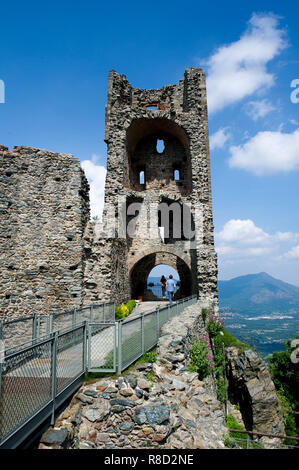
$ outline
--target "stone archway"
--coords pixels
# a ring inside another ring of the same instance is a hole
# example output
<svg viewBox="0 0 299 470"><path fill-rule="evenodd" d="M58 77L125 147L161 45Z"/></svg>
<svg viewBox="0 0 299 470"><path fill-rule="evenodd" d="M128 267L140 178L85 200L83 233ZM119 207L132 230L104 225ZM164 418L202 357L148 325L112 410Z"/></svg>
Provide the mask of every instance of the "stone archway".
<svg viewBox="0 0 299 470"><path fill-rule="evenodd" d="M186 297L196 293L196 280L190 268L186 262L176 254L167 252L155 252L146 255L137 261L133 266L130 273L131 298L137 299L138 297L143 295L147 287L147 279L150 272L155 266L163 264L171 266L178 272L180 279L180 296L184 296Z"/></svg>

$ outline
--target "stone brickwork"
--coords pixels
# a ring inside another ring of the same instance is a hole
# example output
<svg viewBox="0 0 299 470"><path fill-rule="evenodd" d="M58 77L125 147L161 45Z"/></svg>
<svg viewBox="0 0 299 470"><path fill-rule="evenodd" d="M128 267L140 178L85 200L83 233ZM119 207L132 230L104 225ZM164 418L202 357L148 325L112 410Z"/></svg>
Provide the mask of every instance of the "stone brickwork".
<svg viewBox="0 0 299 470"><path fill-rule="evenodd" d="M198 293L201 299L213 301L216 312L218 303L217 288L217 260L214 246L208 133L206 89L204 70L192 68L185 70L184 79L177 85L167 85L161 89L145 90L132 88L125 76L113 71L109 72L105 135L108 151L103 224L107 226L108 213L113 211L128 224L135 219L136 227L134 236L118 229L115 237L127 241L126 255L121 257L122 272L127 272L130 296L136 298L144 293L146 286L146 279L151 269L159 263L170 265L178 271L181 281L180 294L185 296ZM189 211L192 226L196 234L196 238L174 235L174 224L169 223L169 230L163 242L160 236L159 227L166 227L161 205L166 206L170 212L174 203L179 205L182 215L184 210ZM139 209L130 211L132 204L139 205ZM99 264L93 273L97 277L96 270L101 268ZM126 298L127 291L119 295ZM163 141L163 145L159 147L159 142Z"/></svg>
<svg viewBox="0 0 299 470"><path fill-rule="evenodd" d="M82 238L85 226L89 218L89 210L88 183L77 159L68 154L59 154L44 150L27 147L16 147L11 151L0 145L0 246L0 314L1 318L26 315L34 313L45 314L78 306L82 304L82 288L84 257Z"/></svg>
<svg viewBox="0 0 299 470"><path fill-rule="evenodd" d="M198 374L187 370L189 359L189 349L194 340L206 333L201 317L202 302L198 302L184 310L182 314L172 319L162 327L162 334L158 343L156 363L135 364L129 375L108 377L92 383L84 383L69 405L57 419L53 428L48 429L40 439L39 449L138 449L147 448L170 449L223 449L225 437L228 431L224 424L225 420L223 405L217 399L212 377L208 377L203 381L198 381Z"/></svg>
<svg viewBox="0 0 299 470"><path fill-rule="evenodd" d="M78 161L72 155L55 153L29 147L15 147L12 151L0 146L0 223L1 255L0 317L32 314L44 314L107 300L115 300L117 304L142 295L146 288L147 277L152 268L159 264L168 264L177 270L181 281L179 295L187 296L198 293L201 299L212 301L217 312L217 261L214 246L205 75L203 70L192 68L185 71L184 79L177 84L154 90L134 89L124 76L113 71L109 73L105 131L105 139L108 148L104 211L102 225L89 222L89 204L88 183ZM195 235L186 234L183 226L186 214ZM136 225L132 234L125 231L132 223ZM180 223L174 217L178 207ZM115 231L113 217L117 222ZM165 230L161 239L161 228Z"/></svg>

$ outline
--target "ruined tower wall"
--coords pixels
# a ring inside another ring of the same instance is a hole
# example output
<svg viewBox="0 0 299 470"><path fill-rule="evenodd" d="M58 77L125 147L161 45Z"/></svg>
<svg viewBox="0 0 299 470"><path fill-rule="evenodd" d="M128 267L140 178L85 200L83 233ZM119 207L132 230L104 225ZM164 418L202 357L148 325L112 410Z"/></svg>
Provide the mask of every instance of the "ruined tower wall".
<svg viewBox="0 0 299 470"><path fill-rule="evenodd" d="M126 240L111 238L104 238L100 232L101 226L90 221L86 227L84 238L85 263L83 293L84 291L83 300L84 305L88 305L106 301L114 300L117 305L130 299L130 288L128 280L127 261L127 245Z"/></svg>
<svg viewBox="0 0 299 470"><path fill-rule="evenodd" d="M11 152L1 145L0 150L0 272L0 317L12 317L33 314L47 314L51 312L62 311L82 304L82 292L84 256L83 245L83 232L89 217L89 209L88 184L78 160L69 154L60 154L28 147L15 147Z"/></svg>
<svg viewBox="0 0 299 470"><path fill-rule="evenodd" d="M213 301L216 305L218 300L217 285L217 259L214 247L209 148L205 72L200 69L192 68L185 71L184 79L177 85L167 85L161 89L145 90L132 88L125 76L112 71L109 74L105 137L108 147L104 218L107 205L114 206L119 213L119 198L123 197L132 202L138 201L149 210L153 203L157 205L166 200L188 205L192 208L197 236L196 243L191 246L189 242L179 240L172 244L166 245L162 243L157 230L156 237L151 239L147 237L149 227L143 226L145 237L138 237L128 240L128 270L130 275L142 256L146 256L150 251L158 256L162 253L166 254L165 264L167 264L167 252L171 257L171 246L174 255L180 253L180 259L189 256L192 276L192 293L198 293L203 299ZM160 155L155 151L154 144L157 139L164 139L166 150ZM172 173L180 163L181 181L170 181ZM138 183L138 171L145 169L146 185Z"/></svg>

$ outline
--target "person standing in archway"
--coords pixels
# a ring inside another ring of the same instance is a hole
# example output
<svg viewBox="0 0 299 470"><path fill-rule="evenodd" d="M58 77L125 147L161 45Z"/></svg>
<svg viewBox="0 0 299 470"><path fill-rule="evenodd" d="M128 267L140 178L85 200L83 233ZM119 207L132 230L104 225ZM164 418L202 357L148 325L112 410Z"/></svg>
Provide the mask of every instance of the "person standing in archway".
<svg viewBox="0 0 299 470"><path fill-rule="evenodd" d="M162 295L163 299L165 297L166 287L167 280L166 279L164 276L163 274L160 280L161 285L162 283Z"/></svg>
<svg viewBox="0 0 299 470"><path fill-rule="evenodd" d="M168 279L166 285L167 296L169 299L170 304L172 304L173 300L173 295L175 291L176 285L173 279L173 276L170 274Z"/></svg>

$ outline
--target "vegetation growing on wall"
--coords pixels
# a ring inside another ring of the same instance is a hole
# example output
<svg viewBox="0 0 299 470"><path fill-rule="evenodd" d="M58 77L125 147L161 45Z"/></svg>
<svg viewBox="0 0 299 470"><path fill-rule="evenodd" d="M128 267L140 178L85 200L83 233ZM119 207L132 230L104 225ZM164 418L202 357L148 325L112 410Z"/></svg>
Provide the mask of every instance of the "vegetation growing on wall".
<svg viewBox="0 0 299 470"><path fill-rule="evenodd" d="M131 300L129 300L126 305L123 303L115 308L115 318L116 320L120 320L126 318L132 311L136 305L136 301L133 299Z"/></svg>
<svg viewBox="0 0 299 470"><path fill-rule="evenodd" d="M281 400L282 409L286 433L289 436L299 437L299 417L293 413L299 412L299 366L297 360L295 348L292 345L292 341L290 338L284 345L286 351L276 352L267 358L272 379L278 394ZM290 440L286 440L286 444L294 445L294 441ZM297 334L296 338L298 341L299 337Z"/></svg>

